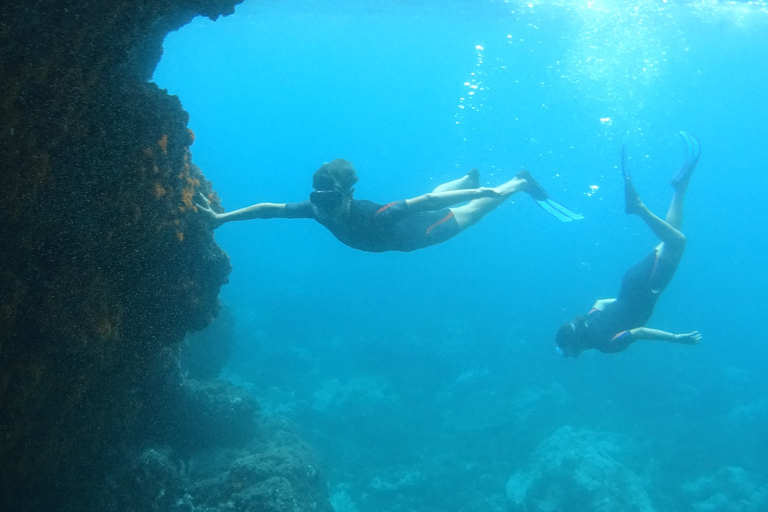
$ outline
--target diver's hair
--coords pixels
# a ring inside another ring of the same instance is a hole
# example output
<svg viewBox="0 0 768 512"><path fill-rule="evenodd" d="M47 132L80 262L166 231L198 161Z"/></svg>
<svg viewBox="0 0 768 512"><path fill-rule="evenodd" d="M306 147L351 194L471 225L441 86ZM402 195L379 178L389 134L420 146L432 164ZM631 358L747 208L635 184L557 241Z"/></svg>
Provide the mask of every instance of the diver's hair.
<svg viewBox="0 0 768 512"><path fill-rule="evenodd" d="M351 162L343 159L336 159L332 161L324 164L313 174L313 188L316 190L330 190L337 189L344 192L349 191L358 180L356 172Z"/></svg>
<svg viewBox="0 0 768 512"><path fill-rule="evenodd" d="M571 322L561 325L556 335L556 344L567 353L573 353L575 358L579 353L574 350L581 344L579 343L583 333L583 326L586 319L582 316L578 316ZM575 326L575 330L572 325L573 323Z"/></svg>
<svg viewBox="0 0 768 512"><path fill-rule="evenodd" d="M560 348L571 348L575 339L575 333L570 321L560 326L556 335L555 341Z"/></svg>

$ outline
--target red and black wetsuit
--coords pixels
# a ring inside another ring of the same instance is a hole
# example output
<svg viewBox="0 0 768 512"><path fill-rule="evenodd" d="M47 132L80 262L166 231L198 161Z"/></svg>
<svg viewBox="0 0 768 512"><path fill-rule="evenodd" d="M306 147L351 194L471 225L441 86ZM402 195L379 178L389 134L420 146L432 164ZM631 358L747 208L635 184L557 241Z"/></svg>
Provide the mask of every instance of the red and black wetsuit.
<svg viewBox="0 0 768 512"><path fill-rule="evenodd" d="M313 218L325 226L342 243L356 249L371 252L400 251L409 252L446 241L459 232L459 227L450 208L423 212L410 212L405 201L399 201L384 205L365 200L353 200L351 202L349 215L344 224L336 224L315 217L311 202L289 203L285 206L285 216L289 218Z"/></svg>
<svg viewBox="0 0 768 512"><path fill-rule="evenodd" d="M650 318L659 296L671 280L677 268L658 262L655 249L641 261L629 269L624 275L619 293L615 301L606 305L603 310L592 309L580 329L581 343L587 347L610 353L624 350L634 341L628 330L644 326Z"/></svg>

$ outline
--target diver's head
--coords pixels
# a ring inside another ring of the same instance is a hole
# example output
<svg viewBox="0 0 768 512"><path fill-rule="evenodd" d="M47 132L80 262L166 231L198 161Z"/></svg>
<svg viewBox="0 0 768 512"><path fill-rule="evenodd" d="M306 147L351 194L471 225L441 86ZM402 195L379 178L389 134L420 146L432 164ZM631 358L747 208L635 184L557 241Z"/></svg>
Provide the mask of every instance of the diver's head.
<svg viewBox="0 0 768 512"><path fill-rule="evenodd" d="M556 347L557 351L566 357L577 358L583 349L580 342L581 336L581 332L584 322L583 317L578 317L573 321L562 325L559 329L556 336Z"/></svg>
<svg viewBox="0 0 768 512"><path fill-rule="evenodd" d="M351 162L343 159L336 159L332 161L324 164L313 174L313 189L320 191L331 190L350 191L357 182L358 178L355 170Z"/></svg>
<svg viewBox="0 0 768 512"><path fill-rule="evenodd" d="M355 170L351 162L341 159L336 159L323 165L313 174L313 185L314 191L309 195L317 215L322 218L328 218L340 215L349 204L354 192L353 186L358 180Z"/></svg>

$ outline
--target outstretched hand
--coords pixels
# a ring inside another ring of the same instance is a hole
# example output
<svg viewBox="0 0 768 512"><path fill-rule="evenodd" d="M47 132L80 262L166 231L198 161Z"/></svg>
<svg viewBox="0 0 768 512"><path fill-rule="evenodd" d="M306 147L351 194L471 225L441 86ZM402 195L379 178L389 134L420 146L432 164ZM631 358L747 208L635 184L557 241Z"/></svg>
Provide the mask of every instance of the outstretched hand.
<svg viewBox="0 0 768 512"><path fill-rule="evenodd" d="M700 343L702 338L701 334L697 331L692 331L694 332L683 334L675 334L675 342L685 344L690 344L692 345Z"/></svg>
<svg viewBox="0 0 768 512"><path fill-rule="evenodd" d="M221 215L213 210L208 199L205 195L200 192L199 197L202 201L202 203L199 201L195 203L198 209L206 214L210 219L213 225L214 229L223 223L221 219Z"/></svg>

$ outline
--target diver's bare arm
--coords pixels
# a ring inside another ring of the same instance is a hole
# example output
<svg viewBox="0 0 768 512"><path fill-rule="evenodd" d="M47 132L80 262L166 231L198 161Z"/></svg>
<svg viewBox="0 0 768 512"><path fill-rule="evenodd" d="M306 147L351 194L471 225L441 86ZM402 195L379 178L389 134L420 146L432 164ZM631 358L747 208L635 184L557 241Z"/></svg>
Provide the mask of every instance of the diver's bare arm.
<svg viewBox="0 0 768 512"><path fill-rule="evenodd" d="M222 223L226 222L256 219L267 219L284 217L285 207L285 203L259 203L251 206L228 212L218 215Z"/></svg>
<svg viewBox="0 0 768 512"><path fill-rule="evenodd" d="M259 219L281 218L285 216L285 203L259 203L254 205L229 212L221 213L216 212L211 208L207 198L203 197L203 204L198 203L197 206L199 210L210 217L213 223L215 228L227 222L244 220Z"/></svg>
<svg viewBox="0 0 768 512"><path fill-rule="evenodd" d="M613 298L609 298L611 299L600 299L596 301L592 308L598 310L602 311L607 305L615 301L617 299Z"/></svg>
<svg viewBox="0 0 768 512"><path fill-rule="evenodd" d="M495 189L487 187L479 187L481 188L454 190L428 193L405 201L410 211L417 212L437 210L475 199L486 197L499 197L499 193Z"/></svg>
<svg viewBox="0 0 768 512"><path fill-rule="evenodd" d="M630 332L634 340L645 339L643 340L659 341L663 341L686 344L698 344L701 340L701 335L697 330L690 333L676 334L669 332L650 328L642 327L640 328L631 329Z"/></svg>

